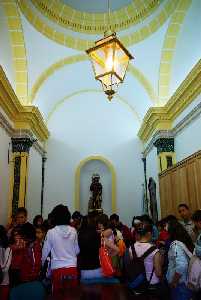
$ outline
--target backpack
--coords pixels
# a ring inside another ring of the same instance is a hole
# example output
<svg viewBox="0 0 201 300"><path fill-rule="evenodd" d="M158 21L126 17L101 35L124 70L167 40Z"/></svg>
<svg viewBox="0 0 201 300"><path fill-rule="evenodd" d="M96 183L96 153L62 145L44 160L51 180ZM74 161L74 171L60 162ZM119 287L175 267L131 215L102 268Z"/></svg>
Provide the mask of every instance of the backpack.
<svg viewBox="0 0 201 300"><path fill-rule="evenodd" d="M147 285L148 283L146 277L146 273L144 264L144 260L154 251L157 249L155 246L150 247L141 257L137 257L137 256L134 245L131 246L131 247L133 259L130 258L129 249L128 247L127 249L124 258L124 272L129 284L129 287L133 289L137 288L141 285ZM152 272L149 282L151 281L153 274L153 269Z"/></svg>
<svg viewBox="0 0 201 300"><path fill-rule="evenodd" d="M189 265L188 274L188 278L187 282L188 288L189 288L194 291L197 291L201 289L201 261L197 256L193 255L190 260Z"/></svg>

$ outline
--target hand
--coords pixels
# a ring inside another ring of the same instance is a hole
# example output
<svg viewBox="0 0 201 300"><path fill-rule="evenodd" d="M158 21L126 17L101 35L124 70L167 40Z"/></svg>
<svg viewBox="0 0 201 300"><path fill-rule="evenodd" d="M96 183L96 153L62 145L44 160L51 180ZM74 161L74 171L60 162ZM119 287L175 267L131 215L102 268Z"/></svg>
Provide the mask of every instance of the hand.
<svg viewBox="0 0 201 300"><path fill-rule="evenodd" d="M178 284L178 281L177 280L173 280L170 284L170 288L176 288Z"/></svg>

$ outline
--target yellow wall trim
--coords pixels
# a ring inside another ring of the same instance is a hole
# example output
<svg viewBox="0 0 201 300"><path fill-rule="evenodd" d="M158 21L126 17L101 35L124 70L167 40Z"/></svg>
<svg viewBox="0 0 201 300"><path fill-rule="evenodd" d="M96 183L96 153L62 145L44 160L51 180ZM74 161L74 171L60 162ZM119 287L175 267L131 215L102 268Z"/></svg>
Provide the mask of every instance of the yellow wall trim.
<svg viewBox="0 0 201 300"><path fill-rule="evenodd" d="M9 82L1 66L0 67L0 106L6 114L13 124L15 129L24 129L31 130L38 139L43 142L43 141L47 140L49 136L49 132L45 124L41 114L38 108L33 106L23 106L18 99Z"/></svg>
<svg viewBox="0 0 201 300"><path fill-rule="evenodd" d="M174 12L171 17L171 18L165 37L162 50L161 57L159 76L158 89L158 106L163 105L167 102L169 93L169 89L171 77L172 64L174 56L175 50L176 52L177 39L179 35L182 24L184 20L189 7L191 5L192 1L193 0L180 0L176 2L178 3L178 4Z"/></svg>
<svg viewBox="0 0 201 300"><path fill-rule="evenodd" d="M13 68L15 72L15 92L22 104L27 104L28 88L28 78L27 65L26 50L25 46L23 30L17 4L15 0L0 1L1 2L7 17L8 32L9 30L12 52Z"/></svg>
<svg viewBox="0 0 201 300"><path fill-rule="evenodd" d="M153 133L157 130L168 130L172 128L172 124L175 119L201 92L201 60L200 59L196 65L193 68L171 98L169 100L164 107L153 107L149 109L145 116L141 127L138 133L139 138L144 142L148 141Z"/></svg>
<svg viewBox="0 0 201 300"><path fill-rule="evenodd" d="M83 166L88 162L92 160L99 160L106 164L111 173L112 179L112 200L111 198L112 204L112 212L115 213L117 209L116 196L116 174L115 169L113 165L109 160L102 156L98 155L93 155L81 160L76 169L75 176L75 185L74 204L74 208L75 210L79 210L80 208L80 173Z"/></svg>

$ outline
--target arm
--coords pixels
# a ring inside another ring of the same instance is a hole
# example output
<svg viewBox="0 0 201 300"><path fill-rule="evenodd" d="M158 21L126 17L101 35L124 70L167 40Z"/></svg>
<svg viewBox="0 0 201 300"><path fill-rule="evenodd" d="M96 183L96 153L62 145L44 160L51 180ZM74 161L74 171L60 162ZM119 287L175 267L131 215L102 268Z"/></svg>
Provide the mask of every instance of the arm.
<svg viewBox="0 0 201 300"><path fill-rule="evenodd" d="M163 276L162 267L162 257L160 253L159 254L159 250L154 256L154 259L153 263L156 276L157 276L161 281Z"/></svg>
<svg viewBox="0 0 201 300"><path fill-rule="evenodd" d="M184 252L180 246L176 243L172 246L173 248L172 250L174 251L175 263L176 267L175 269L175 273L173 277L172 281L170 285L171 287L175 287L177 286L182 275L186 273L188 268L188 262L186 258L186 256Z"/></svg>
<svg viewBox="0 0 201 300"><path fill-rule="evenodd" d="M48 256L51 251L52 248L51 243L51 236L50 231L48 231L46 237L43 247L42 252L42 265L44 265L45 261L46 260Z"/></svg>
<svg viewBox="0 0 201 300"><path fill-rule="evenodd" d="M11 264L12 258L12 252L11 248L7 248L5 254L4 264L2 266L3 271L6 272L9 270Z"/></svg>
<svg viewBox="0 0 201 300"><path fill-rule="evenodd" d="M80 249L78 243L78 236L76 231L75 234L75 238L74 243L75 251L76 255L78 255L80 251Z"/></svg>

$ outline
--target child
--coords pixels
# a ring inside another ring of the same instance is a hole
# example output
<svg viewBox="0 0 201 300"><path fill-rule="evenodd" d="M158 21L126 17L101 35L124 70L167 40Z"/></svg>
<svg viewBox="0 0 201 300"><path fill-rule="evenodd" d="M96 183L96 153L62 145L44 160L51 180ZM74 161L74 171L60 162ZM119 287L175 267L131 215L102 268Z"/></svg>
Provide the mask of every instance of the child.
<svg viewBox="0 0 201 300"><path fill-rule="evenodd" d="M42 248L46 234L46 230L45 226L41 225L39 225L35 227L36 231L36 239L39 243L41 246Z"/></svg>
<svg viewBox="0 0 201 300"><path fill-rule="evenodd" d="M13 257L11 266L11 270L12 286L22 283L38 280L41 267L41 249L40 244L36 241L35 230L33 226L29 223L26 223L20 227L20 229L14 231L14 237L13 242L11 247L13 252Z"/></svg>
<svg viewBox="0 0 201 300"><path fill-rule="evenodd" d="M63 205L58 205L53 209L52 214L54 221L55 227L49 230L46 237L43 248L42 259L43 266L44 264L50 252L51 252L51 259L52 281L53 295L56 299L56 297L62 295L67 287L72 287L77 285L78 272L77 271L77 256L79 252L77 233L76 229L70 226L71 215L67 207Z"/></svg>
<svg viewBox="0 0 201 300"><path fill-rule="evenodd" d="M12 256L12 252L9 246L8 245L8 241L6 232L5 228L1 225L0 226L0 264L2 272L2 280L0 283L0 299L5 300L7 300L9 295L9 275L8 273L11 262Z"/></svg>

